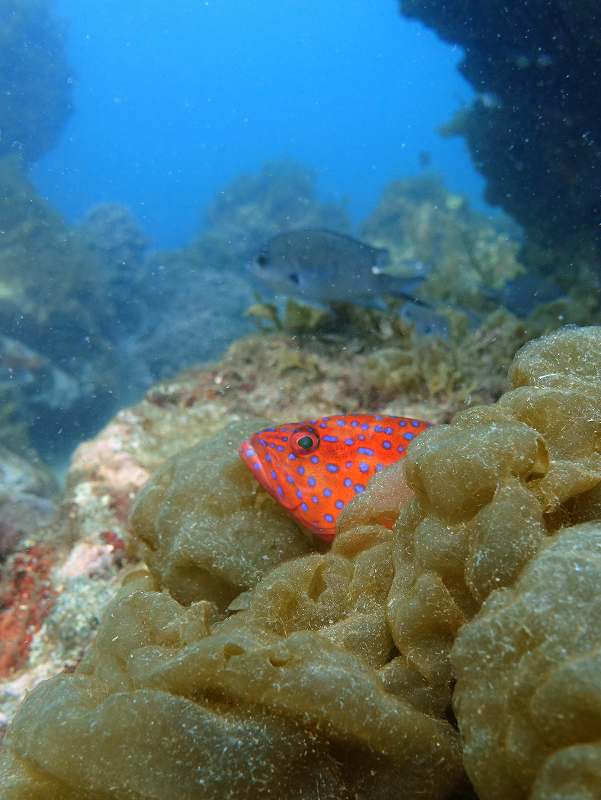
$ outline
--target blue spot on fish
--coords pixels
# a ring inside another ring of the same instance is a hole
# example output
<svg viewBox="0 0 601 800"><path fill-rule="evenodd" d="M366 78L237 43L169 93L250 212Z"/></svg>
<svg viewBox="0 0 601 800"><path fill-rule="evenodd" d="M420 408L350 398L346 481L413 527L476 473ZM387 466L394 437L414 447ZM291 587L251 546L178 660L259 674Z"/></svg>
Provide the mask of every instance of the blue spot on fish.
<svg viewBox="0 0 601 800"><path fill-rule="evenodd" d="M367 473L368 472L370 467L369 466L367 463L363 462L361 462L359 466L359 470L363 473Z"/></svg>
<svg viewBox="0 0 601 800"><path fill-rule="evenodd" d="M413 420L411 424L412 424L412 426L417 428L420 427L420 422L417 420Z"/></svg>
<svg viewBox="0 0 601 800"><path fill-rule="evenodd" d="M344 440L344 443L349 446L354 444L354 440L352 438L348 438Z"/></svg>
<svg viewBox="0 0 601 800"><path fill-rule="evenodd" d="M349 478L345 478L343 483L345 487L349 487L352 486L352 480Z"/></svg>
<svg viewBox="0 0 601 800"><path fill-rule="evenodd" d="M308 511L308 507L307 503L303 502L300 507L303 512L307 512Z"/></svg>
<svg viewBox="0 0 601 800"><path fill-rule="evenodd" d="M332 473L336 473L340 470L339 469L338 465L331 463L327 464L327 470Z"/></svg>
<svg viewBox="0 0 601 800"><path fill-rule="evenodd" d="M381 442L383 449L388 450L389 450L392 448L392 444L389 440L385 440Z"/></svg>
<svg viewBox="0 0 601 800"><path fill-rule="evenodd" d="M316 484L316 479L312 476L308 478L308 484L310 487L314 487Z"/></svg>
<svg viewBox="0 0 601 800"><path fill-rule="evenodd" d="M293 453L291 453L288 455L288 459L291 460L296 460L297 456Z"/></svg>
<svg viewBox="0 0 601 800"><path fill-rule="evenodd" d="M332 442L338 442L338 437L336 436L330 435L327 435L323 436L323 441Z"/></svg>
<svg viewBox="0 0 601 800"><path fill-rule="evenodd" d="M311 501L315 504L317 504L319 502L319 498L315 495L314 494L311 498Z"/></svg>
<svg viewBox="0 0 601 800"><path fill-rule="evenodd" d="M414 438L414 434L408 432L403 435L406 440L411 440Z"/></svg>
<svg viewBox="0 0 601 800"><path fill-rule="evenodd" d="M373 456L375 454L374 453L373 449L366 447L359 447L358 449L358 453L369 456Z"/></svg>
<svg viewBox="0 0 601 800"><path fill-rule="evenodd" d="M324 516L325 520L330 523L332 523L334 522L334 518L331 514L327 513Z"/></svg>
<svg viewBox="0 0 601 800"><path fill-rule="evenodd" d="M341 509L344 507L344 503L342 500L338 499L335 503L336 508Z"/></svg>
<svg viewBox="0 0 601 800"><path fill-rule="evenodd" d="M366 487L362 484L355 484L354 489L357 494L364 492L365 488Z"/></svg>
<svg viewBox="0 0 601 800"><path fill-rule="evenodd" d="M305 474L305 469L303 466L299 466L297 469L297 473L302 476L303 475Z"/></svg>
<svg viewBox="0 0 601 800"><path fill-rule="evenodd" d="M313 455L310 460L311 460L312 463L315 464L319 463L319 457L315 455Z"/></svg>

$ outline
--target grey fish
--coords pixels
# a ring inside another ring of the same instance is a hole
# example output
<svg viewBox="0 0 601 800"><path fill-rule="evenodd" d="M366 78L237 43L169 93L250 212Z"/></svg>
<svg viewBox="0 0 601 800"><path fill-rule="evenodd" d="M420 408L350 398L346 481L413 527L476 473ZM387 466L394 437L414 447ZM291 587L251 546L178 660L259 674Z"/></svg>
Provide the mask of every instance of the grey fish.
<svg viewBox="0 0 601 800"><path fill-rule="evenodd" d="M415 303L410 301L403 304L399 315L404 322L411 325L420 335L437 337L446 339L449 335L450 328L448 319L427 305Z"/></svg>
<svg viewBox="0 0 601 800"><path fill-rule="evenodd" d="M527 274L510 280L499 290L484 290L484 295L489 299L501 304L518 317L527 317L538 305L555 301L565 296L564 290L550 278L533 274Z"/></svg>
<svg viewBox="0 0 601 800"><path fill-rule="evenodd" d="M302 229L276 235L264 243L251 264L251 272L276 293L322 303L372 301L387 295L415 300L415 292L428 274L428 269L420 262L414 263L411 277L404 278L388 275L383 270L390 262L388 250L374 247L349 236L322 229Z"/></svg>

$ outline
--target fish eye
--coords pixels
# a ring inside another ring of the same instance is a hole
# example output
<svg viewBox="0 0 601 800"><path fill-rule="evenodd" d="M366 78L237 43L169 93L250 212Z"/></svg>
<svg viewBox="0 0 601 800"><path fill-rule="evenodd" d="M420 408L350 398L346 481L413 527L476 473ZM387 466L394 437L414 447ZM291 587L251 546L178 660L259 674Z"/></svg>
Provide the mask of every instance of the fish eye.
<svg viewBox="0 0 601 800"><path fill-rule="evenodd" d="M267 255L263 253L260 253L256 259L256 263L261 267L265 267L269 263L269 259Z"/></svg>
<svg viewBox="0 0 601 800"><path fill-rule="evenodd" d="M302 429L297 431L293 434L291 443L293 451L298 454L304 454L312 452L318 448L320 442L318 433L312 429Z"/></svg>

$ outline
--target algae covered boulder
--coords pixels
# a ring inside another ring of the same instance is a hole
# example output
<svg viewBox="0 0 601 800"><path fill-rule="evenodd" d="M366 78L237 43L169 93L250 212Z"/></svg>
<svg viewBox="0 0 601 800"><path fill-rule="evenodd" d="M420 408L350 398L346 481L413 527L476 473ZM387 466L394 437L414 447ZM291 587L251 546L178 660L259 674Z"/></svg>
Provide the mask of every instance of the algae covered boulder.
<svg viewBox="0 0 601 800"><path fill-rule="evenodd" d="M308 556L283 564L259 583L247 609L222 620L211 603L201 600L186 608L157 588L150 576L133 576L106 615L94 645L74 675L60 675L37 688L22 706L7 737L8 750L0 768L5 799L31 797L43 787L47 797L105 797L252 798L256 797L339 798L446 797L461 778L458 739L450 724L425 712L386 685L379 673L394 651L386 629L384 603L391 577L388 535L384 529L375 529L347 545L348 551Z"/></svg>
<svg viewBox="0 0 601 800"><path fill-rule="evenodd" d="M161 586L167 589L179 602L187 604L202 599L225 605L241 592L254 586L265 573L285 560L307 553L311 547L296 524L274 500L258 489L258 484L237 454L237 446L244 436L266 425L264 421L257 420L231 424L215 437L181 453L161 467L139 495L131 517L132 534L142 545L141 554Z"/></svg>
<svg viewBox="0 0 601 800"><path fill-rule="evenodd" d="M328 552L312 552L302 535L246 473L236 455L238 444L257 423L237 424L166 462L139 497L131 526L150 568L131 574L101 621L96 639L72 674L61 674L40 685L26 698L8 731L0 771L3 800L34 798L184 798L431 799L464 796L466 771L479 798L596 798L599 784L599 584L601 568L601 328L566 328L529 344L517 354L511 372L513 387L495 405L475 407L418 437L403 464L383 471L341 518L336 539Z"/></svg>
<svg viewBox="0 0 601 800"><path fill-rule="evenodd" d="M475 619L462 628L451 655L458 680L453 703L463 732L465 764L483 798L513 798L590 800L601 795L601 651L601 521L569 527L547 542L538 556L528 565L514 587L493 593Z"/></svg>

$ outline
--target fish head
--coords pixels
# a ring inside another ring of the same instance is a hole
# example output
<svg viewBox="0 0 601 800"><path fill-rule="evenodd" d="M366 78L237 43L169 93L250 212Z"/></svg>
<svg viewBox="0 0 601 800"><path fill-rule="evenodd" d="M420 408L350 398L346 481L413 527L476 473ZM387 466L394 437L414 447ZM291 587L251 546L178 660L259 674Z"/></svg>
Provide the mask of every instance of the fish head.
<svg viewBox="0 0 601 800"><path fill-rule="evenodd" d="M287 295L302 295L307 287L307 276L290 241L286 239L285 235L280 235L264 243L260 249L254 256L249 265L251 274L261 282L268 285L274 292Z"/></svg>
<svg viewBox="0 0 601 800"><path fill-rule="evenodd" d="M334 538L336 531L336 520L346 505L358 494L362 493L373 475L404 457L412 440L430 425L426 422L403 417L359 414L355 415L339 415L267 428L256 433L242 443L238 452L262 487L304 527L329 542Z"/></svg>

